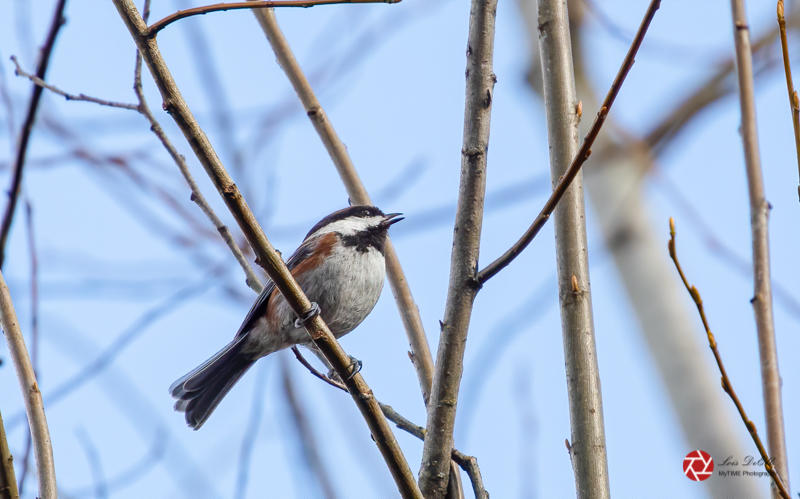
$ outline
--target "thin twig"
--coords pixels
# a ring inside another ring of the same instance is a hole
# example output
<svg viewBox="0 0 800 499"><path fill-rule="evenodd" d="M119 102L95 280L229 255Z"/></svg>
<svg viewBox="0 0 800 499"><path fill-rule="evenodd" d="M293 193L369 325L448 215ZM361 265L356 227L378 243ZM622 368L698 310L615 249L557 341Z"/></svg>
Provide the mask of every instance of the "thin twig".
<svg viewBox="0 0 800 499"><path fill-rule="evenodd" d="M280 65L290 81L308 116L324 145L335 166L352 202L356 204L372 204L370 197L354 166L346 147L341 140L316 96L307 78L302 70L278 24L274 11L267 9L258 9L253 12L266 35ZM401 266L397 254L391 241L387 239L385 250L386 269L394 297L408 338L423 399L427 405L433 378L433 361L420 315Z"/></svg>
<svg viewBox="0 0 800 499"><path fill-rule="evenodd" d="M13 219L21 188L23 172L29 141L31 135L43 89L38 85L34 84L26 115L17 143L17 149L10 186L8 190L9 202L0 222L0 268L2 268L5 258L5 246ZM58 0L45 42L41 50L36 72L37 77L43 79L46 73L57 35L64 22L63 13L65 8L66 0Z"/></svg>
<svg viewBox="0 0 800 499"><path fill-rule="evenodd" d="M297 360L314 376L330 385L343 391L347 392L347 387L342 383L323 374L319 371L302 355L297 346L293 346L291 349Z"/></svg>
<svg viewBox="0 0 800 499"><path fill-rule="evenodd" d="M114 4L149 68L164 101L164 106L184 134L257 256L257 262L263 266L297 317L308 316L313 307L295 280L279 254L272 246L239 190L222 164L206 136L186 104L160 52L155 37L148 37L148 29L132 0L114 0ZM352 398L361 412L402 496L416 498L421 496L409 466L369 387L359 373L351 377L349 356L342 349L321 317L317 315L307 323L306 329L314 343L323 353L340 377L344 379Z"/></svg>
<svg viewBox="0 0 800 499"><path fill-rule="evenodd" d="M149 37L153 37L161 30L173 22L192 16L198 15L202 15L213 12L242 9L259 9L285 7L306 8L323 5L354 3L360 4L371 3L397 3L401 0L275 0L273 1L260 1L256 2L248 1L239 2L221 3L187 9L178 11L152 24L145 32L145 36Z"/></svg>
<svg viewBox="0 0 800 499"><path fill-rule="evenodd" d="M0 413L0 498L5 499L19 499L19 494L17 486L13 463L13 458L8 446L4 423Z"/></svg>
<svg viewBox="0 0 800 499"><path fill-rule="evenodd" d="M715 338L710 328L699 292L695 286L690 285L679 262L676 250L675 237L676 233L674 220L670 217L670 239L668 245L669 253L684 285L695 304L706 332L709 344L721 374L722 387L734 403L764 462L765 469L770 475L781 496L785 499L790 497L786 487L777 472L757 432L755 425L748 417L741 402L732 386L719 352Z"/></svg>
<svg viewBox="0 0 800 499"><path fill-rule="evenodd" d="M798 165L798 172L800 175L800 100L797 92L794 88L791 69L786 29L786 22L784 14L784 0L777 0L777 18L779 29L783 61L789 100L790 104ZM800 184L798 187L798 196L800 200Z"/></svg>
<svg viewBox="0 0 800 499"><path fill-rule="evenodd" d="M15 64L15 75L24 77L31 81L35 85L48 90L58 95L62 96L68 101L80 101L93 103L109 107L125 109L138 111L138 106L134 104L107 100L87 95L82 93L78 94L69 93L44 81L41 77L31 74L23 70L16 56L12 55L9 59Z"/></svg>
<svg viewBox="0 0 800 499"><path fill-rule="evenodd" d="M461 171L451 257L448 289L438 348L431 394L427 409L426 433L419 476L420 488L426 498L443 498L448 488L448 466L454 443L454 427L457 403L463 370L463 361L474 300L480 288L475 275L478 264L487 173L487 162L493 94L496 77L493 71L493 59L497 0L471 0L466 57L466 80L464 122L460 167Z"/></svg>
<svg viewBox="0 0 800 499"><path fill-rule="evenodd" d="M39 487L39 496L45 499L57 499L57 489L52 447L41 395L32 365L16 315L8 288L0 270L0 322L8 344L10 355L14 363L22 392L36 459Z"/></svg>
<svg viewBox="0 0 800 499"><path fill-rule="evenodd" d="M751 302L754 310L758 339L767 436L770 451L776 470L789 489L788 458L786 447L781 391L781 381L779 369L772 305L768 225L769 205L766 198L760 161L754 90L752 54L744 0L731 0L731 5L738 80L741 118L741 132L749 197L754 291Z"/></svg>
<svg viewBox="0 0 800 499"><path fill-rule="evenodd" d="M488 499L488 493L484 487L477 460L474 456L469 456L454 448L451 455L452 460L466 472L470 478L476 498L481 499ZM385 403L379 402L382 411L386 418L393 422L398 428L424 441L426 431L424 427L418 425L409 420L396 411L393 407ZM346 387L337 381L326 376L319 371L309 363L296 347L292 347L292 351L297 359L310 373L333 387L346 391Z"/></svg>
<svg viewBox="0 0 800 499"><path fill-rule="evenodd" d="M506 252L483 269L477 275L478 283L483 284L513 261L532 241L549 218L561 198L591 153L591 148L615 100L628 73L632 67L637 53L653 18L660 5L660 0L651 0L643 20L620 68L598 112L596 117L579 150L542 209L530 226L519 240Z"/></svg>

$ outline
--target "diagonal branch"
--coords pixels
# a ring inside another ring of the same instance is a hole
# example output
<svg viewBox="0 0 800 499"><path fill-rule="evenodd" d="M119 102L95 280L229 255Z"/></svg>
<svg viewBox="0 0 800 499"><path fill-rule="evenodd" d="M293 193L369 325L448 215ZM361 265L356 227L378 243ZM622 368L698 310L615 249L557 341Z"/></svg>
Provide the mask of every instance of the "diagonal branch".
<svg viewBox="0 0 800 499"><path fill-rule="evenodd" d="M475 277L478 262L483 214L493 89L496 79L493 69L493 56L497 0L472 0L467 46L465 106L463 139L461 155L461 172L450 267L450 278L444 316L442 323L431 395L428 405L426 429L419 480L420 488L427 499L444 497L448 486L448 468L454 442L453 434L458 396L463 369L463 359L474 299L480 287Z"/></svg>
<svg viewBox="0 0 800 499"><path fill-rule="evenodd" d="M401 0L275 0L273 1L257 1L259 2L248 1L224 3L219 3L211 5L191 8L178 11L154 23L147 29L146 36L153 37L160 31L173 22L192 16L222 11L244 9L260 9L282 7L308 8L312 6L352 3L397 3Z"/></svg>
<svg viewBox="0 0 800 499"><path fill-rule="evenodd" d="M26 115L17 143L17 149L9 191L9 202L0 222L0 267L1 269L5 259L5 246L13 219L21 188L22 179L29 140L31 135L43 89L38 85L34 84ZM66 0L60 0L56 6L46 40L40 52L40 56L35 75L42 80L45 76L58 32L64 23L63 13L65 8Z"/></svg>
<svg viewBox="0 0 800 499"><path fill-rule="evenodd" d="M744 0L731 0L741 116L741 132L749 195L754 287L754 295L751 301L754 310L759 348L763 393L769 450L778 473L789 488L788 459L786 448L781 393L781 386L773 317L769 254L768 229L769 204L766 199L759 153L753 76L752 53L745 9Z"/></svg>
<svg viewBox="0 0 800 499"><path fill-rule="evenodd" d="M39 489L39 497L46 499L57 499L57 489L52 446L41 395L36 378L12 302L9 290L0 270L0 325L4 331L10 354L15 367L23 397L37 465Z"/></svg>
<svg viewBox="0 0 800 499"><path fill-rule="evenodd" d="M789 499L789 494L786 487L777 472L758 434L754 423L748 418L744 408L735 391L728 376L718 349L716 341L706 317L701 297L697 288L689 283L679 262L676 250L675 227L674 219L670 218L670 239L668 243L669 254L684 285L695 304L707 335L709 345L721 374L722 387L734 403L762 458L765 468L770 475L782 498Z"/></svg>
<svg viewBox="0 0 800 499"><path fill-rule="evenodd" d="M477 275L477 280L481 285L511 263L532 241L550 217L556 206L579 171L590 155L592 146L615 100L628 73L632 67L637 53L653 18L660 5L660 0L652 0L646 12L643 20L620 68L600 108L594 121L581 146L569 167L561 178L540 212L520 239L508 250L502 255L483 269Z"/></svg>
<svg viewBox="0 0 800 499"><path fill-rule="evenodd" d="M255 252L258 261L265 269L297 316L306 317L312 309L311 304L292 276L279 254L272 246L240 192L220 161L209 141L186 104L160 52L155 38L148 36L148 29L132 0L114 0L114 4L146 62L164 100L164 106L180 128ZM334 369L346 383L352 397L362 414L381 453L394 478L402 497L421 497L409 467L395 438L372 392L360 374L350 375L350 359L341 348L321 317L317 315L307 323L306 328L313 342L323 353Z"/></svg>

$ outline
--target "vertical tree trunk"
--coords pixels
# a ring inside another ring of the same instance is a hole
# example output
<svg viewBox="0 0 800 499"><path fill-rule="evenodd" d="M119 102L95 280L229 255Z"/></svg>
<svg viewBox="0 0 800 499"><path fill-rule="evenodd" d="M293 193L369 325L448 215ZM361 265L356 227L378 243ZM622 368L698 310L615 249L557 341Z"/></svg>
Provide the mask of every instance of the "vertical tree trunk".
<svg viewBox="0 0 800 499"><path fill-rule="evenodd" d="M571 454L577 494L581 498L610 498L603 418L602 399L592 314L582 181L580 173L575 179L556 209L554 225L556 240L559 296L561 311L571 426ZM538 9L539 43L550 150L551 178L555 185L578 151L578 102L576 98L566 0L539 0Z"/></svg>

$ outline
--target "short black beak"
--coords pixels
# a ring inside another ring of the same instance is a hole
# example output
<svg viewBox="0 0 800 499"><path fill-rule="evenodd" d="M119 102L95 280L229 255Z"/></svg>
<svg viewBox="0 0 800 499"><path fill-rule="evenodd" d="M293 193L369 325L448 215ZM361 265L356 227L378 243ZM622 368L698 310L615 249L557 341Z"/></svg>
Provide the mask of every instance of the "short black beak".
<svg viewBox="0 0 800 499"><path fill-rule="evenodd" d="M391 213L385 215L383 222L380 223L383 228L387 228L393 224L400 221L404 219L401 213Z"/></svg>

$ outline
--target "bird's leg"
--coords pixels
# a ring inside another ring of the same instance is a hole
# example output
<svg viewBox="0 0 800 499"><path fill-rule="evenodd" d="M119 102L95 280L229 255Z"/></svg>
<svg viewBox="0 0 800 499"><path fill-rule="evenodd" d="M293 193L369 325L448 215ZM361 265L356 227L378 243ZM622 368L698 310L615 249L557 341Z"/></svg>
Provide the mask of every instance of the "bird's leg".
<svg viewBox="0 0 800 499"><path fill-rule="evenodd" d="M358 359L351 355L348 356L351 362L349 367L351 372L348 376L348 380L352 379L353 377L361 371L363 365L362 361Z"/></svg>
<svg viewBox="0 0 800 499"><path fill-rule="evenodd" d="M315 302L311 302L311 307L309 311L302 317L297 317L294 324L296 329L304 328L307 323L316 316L320 314L320 309L319 305Z"/></svg>

